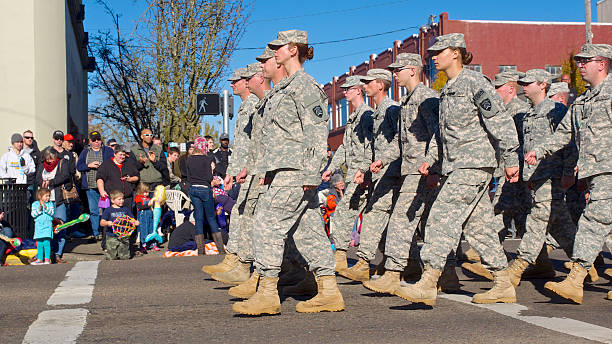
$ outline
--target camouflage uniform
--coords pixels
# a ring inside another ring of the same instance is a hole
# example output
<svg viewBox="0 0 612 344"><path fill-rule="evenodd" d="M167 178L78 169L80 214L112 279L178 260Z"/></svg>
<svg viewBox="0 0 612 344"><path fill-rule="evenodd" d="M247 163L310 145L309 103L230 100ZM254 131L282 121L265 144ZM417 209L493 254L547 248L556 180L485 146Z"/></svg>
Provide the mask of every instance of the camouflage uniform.
<svg viewBox="0 0 612 344"><path fill-rule="evenodd" d="M376 159L382 161L384 166L398 158L402 158L401 173L404 178L397 201L390 218L387 230L385 253L388 258L384 266L389 270L401 271L406 267L412 241L423 212L430 198L429 194L434 192L427 187L426 178L419 174L418 169L425 155L428 143L438 130L438 111L439 101L437 92L419 83L411 93L400 99L401 109L401 116L399 136L400 144L396 149L381 150Z"/></svg>
<svg viewBox="0 0 612 344"><path fill-rule="evenodd" d="M362 219L359 248L357 254L360 258L370 261L375 258L376 250L379 246L384 252L384 234L392 211L397 199L401 185L401 157L387 164L378 174L372 175L373 191L363 212ZM397 136L400 111L399 104L386 96L374 111L373 116L375 135L369 146L373 154L372 161L363 161L360 171L368 171L371 162L378 160L379 155L389 149L399 149L398 134Z"/></svg>
<svg viewBox="0 0 612 344"><path fill-rule="evenodd" d="M426 228L425 243L421 250L421 257L424 264L438 270L443 270L448 254L457 246L463 231L467 240L482 258L484 265L493 270L501 270L507 267L507 260L499 240L497 230L494 225L493 205L488 197L488 186L497 165L496 149L490 141L494 141L506 166L518 166L516 151L519 145L515 126L511 118L506 113L501 100L490 83L482 74L463 68L455 78L450 80L443 89L440 96L440 136L442 155L442 174L448 176L435 201L430 212ZM426 160L431 167L438 159L438 148L436 140L432 137ZM438 49L435 44L430 49Z"/></svg>
<svg viewBox="0 0 612 344"><path fill-rule="evenodd" d="M577 157L575 146L571 145L542 160L536 165L525 165L523 169L523 180L528 183L533 199L530 212L527 216L526 230L518 249L518 256L530 263L534 263L545 242L547 231L553 236L570 257L576 229L569 215L564 198L565 191L561 187L560 176L565 175L573 176L573 170ZM522 129L523 133L523 152L526 153L541 145L549 138L553 136L557 126L567 112L567 108L560 103L556 103L549 98L545 98L538 105L532 106L523 119ZM526 84L539 81L546 82L550 79L550 74L543 70L534 69L527 72L524 78L519 79L519 83Z"/></svg>
<svg viewBox="0 0 612 344"><path fill-rule="evenodd" d="M580 218L574 244L572 260L581 264L586 270L590 269L594 260L601 250L607 235L612 232L612 170L612 141L609 135L612 130L612 77L609 73L602 83L588 90L582 95L578 97L571 108L571 116L565 116L553 136L539 146L533 149L539 158L553 154L558 150L575 143L578 148L578 164L579 178L586 180L590 196L583 214ZM607 45L585 44L581 53L575 56L591 57L604 55L588 56L590 50L597 51L598 47ZM612 58L612 46L605 53L611 55L607 58Z"/></svg>
<svg viewBox="0 0 612 344"><path fill-rule="evenodd" d="M261 195L260 204L266 204L257 208L253 225L253 245L257 268L263 277L278 277L287 238L293 237L295 245L317 276L334 275L334 261L330 243L323 228L323 222L316 195L316 188L303 191L303 185L319 185L321 178L321 171L324 166L327 154L326 145L328 130L327 98L314 79L301 69L275 86L273 94L266 102L262 127L263 159L257 161L256 172L271 179L271 183L262 188L267 190Z"/></svg>
<svg viewBox="0 0 612 344"><path fill-rule="evenodd" d="M242 102L238 112L237 118L234 130L234 150L226 173L231 176L235 176L245 167L249 170L248 166L249 156L248 150L251 145L250 134L247 129L251 117L255 110L258 99L255 95L251 94ZM231 218L229 232L229 238L226 247L227 251L237 255L242 262L252 261L252 255L248 254L249 249L243 246L251 246L251 242L245 242L246 233L242 233L251 226L242 226L243 217L249 191L249 187L241 189L238 195L237 201L230 214ZM253 178L249 177L243 185L248 186Z"/></svg>
<svg viewBox="0 0 612 344"><path fill-rule="evenodd" d="M334 155L330 164L327 170L333 171L337 170L344 163L347 167L344 196L338 203L333 216L331 218L332 236L336 249L347 250L350 242L350 237L356 218L364 207L367 200L368 188L353 183L352 179L357 170L357 167L362 165L363 161L371 161L371 155L368 154L367 146L372 139L373 133L373 121L372 116L373 110L364 101L349 117L345 127L343 142Z"/></svg>
<svg viewBox="0 0 612 344"><path fill-rule="evenodd" d="M493 201L496 217L501 217L501 221L504 229L511 227L512 220L514 220L515 232L521 235L525 232L525 225L527 214L529 210L531 202L531 195L525 182L522 179L515 183L508 183L502 171L497 175L499 179L495 196ZM529 105L517 97L508 102L505 106L507 113L514 119L518 135L520 147L522 147L523 142L522 133L522 121L525 114L529 109ZM522 171L522 148L519 149L519 161Z"/></svg>

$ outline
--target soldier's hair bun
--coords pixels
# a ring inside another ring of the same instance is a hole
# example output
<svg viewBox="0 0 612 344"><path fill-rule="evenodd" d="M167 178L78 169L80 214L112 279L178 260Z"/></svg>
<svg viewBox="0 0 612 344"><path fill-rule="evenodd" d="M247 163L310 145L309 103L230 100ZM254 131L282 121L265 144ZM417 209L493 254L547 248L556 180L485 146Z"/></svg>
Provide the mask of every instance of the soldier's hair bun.
<svg viewBox="0 0 612 344"><path fill-rule="evenodd" d="M467 65L471 63L473 59L473 57L472 53L468 51L464 48L459 48L460 53L462 58L462 63L463 65Z"/></svg>

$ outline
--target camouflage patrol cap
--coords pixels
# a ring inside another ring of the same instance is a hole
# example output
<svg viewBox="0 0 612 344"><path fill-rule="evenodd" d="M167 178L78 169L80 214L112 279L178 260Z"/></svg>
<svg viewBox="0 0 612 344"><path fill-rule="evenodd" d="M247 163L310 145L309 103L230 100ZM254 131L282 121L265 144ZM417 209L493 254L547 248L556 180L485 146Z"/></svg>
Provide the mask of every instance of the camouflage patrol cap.
<svg viewBox="0 0 612 344"><path fill-rule="evenodd" d="M553 78L551 74L546 71L542 69L531 69L526 72L524 76L519 79L518 82L520 84L529 84L535 82L545 82L550 84L552 79Z"/></svg>
<svg viewBox="0 0 612 344"><path fill-rule="evenodd" d="M389 69L395 69L402 68L408 66L421 67L423 66L421 57L419 54L409 53L401 53L396 56L396 60L387 67Z"/></svg>
<svg viewBox="0 0 612 344"><path fill-rule="evenodd" d="M568 84L565 82L556 82L551 84L549 91L547 94L548 97L551 97L559 93L568 93L570 92Z"/></svg>
<svg viewBox="0 0 612 344"><path fill-rule="evenodd" d="M509 82L518 82L519 78L523 77L526 75L524 73L513 70L509 71L506 71L499 73L495 75L495 78L492 83L495 87L499 87Z"/></svg>
<svg viewBox="0 0 612 344"><path fill-rule="evenodd" d="M380 69L377 68L368 70L366 76L360 76L360 80L363 81L370 81L378 79L383 80L390 82L392 81L392 75L390 71L384 69Z"/></svg>
<svg viewBox="0 0 612 344"><path fill-rule="evenodd" d="M274 52L269 48L271 47L267 46L266 47L263 54L256 57L256 60L260 62L264 62L273 57L274 57Z"/></svg>
<svg viewBox="0 0 612 344"><path fill-rule="evenodd" d="M226 80L231 81L229 82L237 81L243 78L242 74L243 75L246 71L246 68L239 68L235 70L234 71L231 77Z"/></svg>
<svg viewBox="0 0 612 344"><path fill-rule="evenodd" d="M357 75L353 75L355 76L348 76L345 81L340 87L343 88L347 89L352 87L355 86L361 86L365 84L361 81L361 76Z"/></svg>
<svg viewBox="0 0 612 344"><path fill-rule="evenodd" d="M250 64L246 67L244 73L243 71L242 77L248 79L252 78L253 76L262 71L260 62L255 62Z"/></svg>
<svg viewBox="0 0 612 344"><path fill-rule="evenodd" d="M608 44L591 44L587 43L582 46L580 52L574 56L574 59L581 58L592 58L596 56L606 57L604 58L612 59L612 46Z"/></svg>
<svg viewBox="0 0 612 344"><path fill-rule="evenodd" d="M436 37L433 45L426 50L430 51L440 51L450 47L457 48L466 48L465 39L463 33L451 33Z"/></svg>
<svg viewBox="0 0 612 344"><path fill-rule="evenodd" d="M307 32L299 30L289 30L283 31L278 32L276 40L271 41L267 46L274 50L279 47L283 46L287 44L292 43L308 44Z"/></svg>

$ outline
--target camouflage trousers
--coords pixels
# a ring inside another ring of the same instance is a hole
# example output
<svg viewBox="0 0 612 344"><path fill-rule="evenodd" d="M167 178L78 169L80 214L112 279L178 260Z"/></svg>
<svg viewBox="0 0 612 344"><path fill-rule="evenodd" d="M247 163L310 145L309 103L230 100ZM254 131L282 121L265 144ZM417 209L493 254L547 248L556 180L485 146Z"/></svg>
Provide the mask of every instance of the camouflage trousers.
<svg viewBox="0 0 612 344"><path fill-rule="evenodd" d="M236 253L240 260L244 262L253 262L254 258L252 234L253 224L256 209L260 194L259 178L255 176L251 178L251 179L246 196L243 213L240 220L239 239L240 244L237 253ZM250 181L247 179L244 184Z"/></svg>
<svg viewBox="0 0 612 344"><path fill-rule="evenodd" d="M363 211L359 247L358 246L357 256L367 261L372 261L375 257L377 248L384 252L385 244L385 236L387 226L397 200L402 183L400 177L395 177L383 176L376 184L373 189L372 195Z"/></svg>
<svg viewBox="0 0 612 344"><path fill-rule="evenodd" d="M247 207L249 194L253 193L257 194L257 190L251 190L251 187L254 181L258 185L258 179L247 175L245 183L242 184L236 203L232 209L230 216L229 236L226 248L228 252L238 255L239 259L244 262L246 262L248 257L240 256L240 253L244 252L243 246L245 245L243 229L247 228L247 226L242 226L243 219L245 218L244 214ZM243 221L249 221L247 218ZM252 243L248 246L252 247Z"/></svg>
<svg viewBox="0 0 612 344"><path fill-rule="evenodd" d="M310 270L315 272L316 276L334 275L335 264L330 242L325 232L322 216L319 208L316 188L304 191L301 186L285 186L277 180L278 174L261 197L254 220L252 233L256 267L261 275L267 277L277 277L280 271L287 240L292 237L296 248L306 262Z"/></svg>
<svg viewBox="0 0 612 344"><path fill-rule="evenodd" d="M447 178L432 206L427 222L425 233L425 242L421 250L421 258L424 264L435 269L443 270L448 254L456 248L463 232L467 241L477 252L481 257L484 266L492 270L499 270L507 268L507 259L498 237L498 231L495 225L493 205L488 195L488 188L493 172L492 167L482 169L458 169L450 173Z"/></svg>
<svg viewBox="0 0 612 344"><path fill-rule="evenodd" d="M515 183L510 183L506 180L504 175L499 178L498 186L493 201L496 217L496 224L500 230L503 230L500 236L500 240L504 240L506 232L504 229L511 228L513 221L515 232L521 237L525 232L526 220L529 209L532 202L530 193L525 182L521 180Z"/></svg>
<svg viewBox="0 0 612 344"><path fill-rule="evenodd" d="M589 177L587 181L590 195L583 214L578 221L578 228L574 243L572 260L579 263L587 270L591 267L596 257L602 249L605 241L609 238L612 233L612 174L600 174L595 176Z"/></svg>
<svg viewBox="0 0 612 344"><path fill-rule="evenodd" d="M364 187L347 180L346 183L346 187L344 196L337 205L333 215L330 219L333 230L331 234L335 247L341 250L348 250L351 238L350 237L356 220L359 214L363 209L366 204L369 193L369 187Z"/></svg>
<svg viewBox="0 0 612 344"><path fill-rule="evenodd" d="M398 198L389 220L384 251L387 258L385 265L386 270L401 271L406 267L409 257L413 259L418 259L419 252L416 244L415 233L420 223L426 208L431 205L431 199L430 194L435 190L430 190L427 186L425 177L418 175L406 175L400 189Z"/></svg>
<svg viewBox="0 0 612 344"><path fill-rule="evenodd" d="M572 257L572 251L576 229L567 209L564 198L565 191L561 186L559 178L553 178L534 181L529 183L532 190L533 204L530 212L527 216L526 227L526 231L518 248L518 256L530 263L534 263L542 248L545 242L547 232L553 237L565 251L568 256Z"/></svg>

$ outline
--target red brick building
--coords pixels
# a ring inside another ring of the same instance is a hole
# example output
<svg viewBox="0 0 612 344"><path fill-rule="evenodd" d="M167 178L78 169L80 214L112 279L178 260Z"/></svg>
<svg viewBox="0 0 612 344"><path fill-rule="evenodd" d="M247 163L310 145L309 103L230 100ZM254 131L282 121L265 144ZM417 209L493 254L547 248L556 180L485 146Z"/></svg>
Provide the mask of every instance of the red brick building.
<svg viewBox="0 0 612 344"><path fill-rule="evenodd" d="M350 67L347 72L324 85L324 89L329 99L329 112L332 118L328 142L334 151L341 143L347 118L352 110L343 95L340 87L348 75L365 75L370 68L386 68L395 58L397 54L405 52L421 54L426 65L423 74L423 80L428 85L434 80L437 72L431 60L426 57L426 50L438 35L459 32L465 34L467 49L473 53L474 58L468 68L479 71L492 78L501 71L507 69L516 69L522 71L535 68L544 68L554 74L560 74L562 62L567 59L572 51L577 52L585 41L584 23L560 22L496 21L470 20L449 20L448 13L444 12L439 17L438 22L421 28L419 32L401 41L395 41L387 50L370 56L369 61ZM612 43L612 23L592 23L593 43ZM406 92L395 83L388 93L394 99L398 99Z"/></svg>

